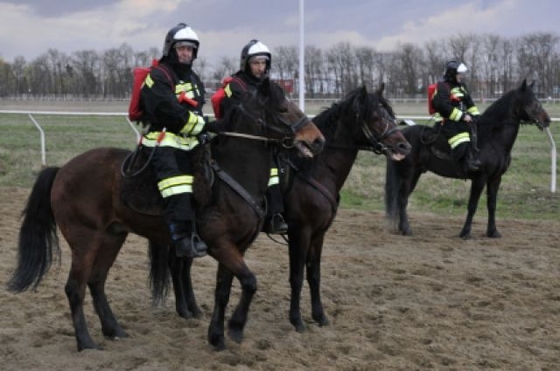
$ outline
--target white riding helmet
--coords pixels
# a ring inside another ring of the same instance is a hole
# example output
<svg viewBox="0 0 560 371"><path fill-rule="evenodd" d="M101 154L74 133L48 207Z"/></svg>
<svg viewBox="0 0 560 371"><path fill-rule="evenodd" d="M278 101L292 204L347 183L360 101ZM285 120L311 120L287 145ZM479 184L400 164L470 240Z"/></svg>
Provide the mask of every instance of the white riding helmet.
<svg viewBox="0 0 560 371"><path fill-rule="evenodd" d="M169 30L167 34L164 42L163 51L163 56L168 56L173 47L187 45L193 47L193 60L196 59L200 43L197 34L190 27L183 23L179 23L178 25Z"/></svg>
<svg viewBox="0 0 560 371"><path fill-rule="evenodd" d="M257 40L253 39L242 49L240 61L240 69L244 71L248 71L249 66L249 62L251 58L257 56L261 56L266 58L266 68L265 73L267 74L271 67L271 55L270 51L266 45L261 42Z"/></svg>

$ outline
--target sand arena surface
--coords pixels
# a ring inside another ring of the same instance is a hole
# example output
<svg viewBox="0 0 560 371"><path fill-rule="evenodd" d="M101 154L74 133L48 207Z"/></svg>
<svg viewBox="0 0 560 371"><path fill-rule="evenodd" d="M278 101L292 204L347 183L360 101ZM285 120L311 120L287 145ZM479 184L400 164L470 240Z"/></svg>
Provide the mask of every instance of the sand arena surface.
<svg viewBox="0 0 560 371"><path fill-rule="evenodd" d="M53 266L37 290L15 295L5 290L5 284L15 266L20 217L29 189L3 188L0 203L2 212L0 220L0 369L6 370L394 370L557 370L560 364L560 223L498 219L498 228L504 237L500 239L484 238L486 222L482 215L475 218L472 241L463 241L457 237L463 222L462 218L412 213L411 222L415 232L413 237L398 236L388 232L382 213L341 210L325 241L322 270L323 303L331 325L320 329L311 319L308 288L303 291L302 308L308 331L302 334L295 332L288 320L289 295L287 247L275 244L263 234L245 256L248 264L258 277L258 288L251 309L243 343L238 344L226 338L227 351L215 352L207 343L206 334L213 303L216 263L209 257L196 260L192 271L198 301L205 315L199 319L183 320L176 315L172 296L165 307L152 308L147 281L147 241L135 236L129 237L109 275L106 291L114 312L131 338L118 341L104 339L88 293L85 310L92 337L104 346L106 350L77 352L69 308L64 289L70 262L70 250L62 240L62 264ZM228 319L238 298L239 285L236 281L227 314Z"/></svg>

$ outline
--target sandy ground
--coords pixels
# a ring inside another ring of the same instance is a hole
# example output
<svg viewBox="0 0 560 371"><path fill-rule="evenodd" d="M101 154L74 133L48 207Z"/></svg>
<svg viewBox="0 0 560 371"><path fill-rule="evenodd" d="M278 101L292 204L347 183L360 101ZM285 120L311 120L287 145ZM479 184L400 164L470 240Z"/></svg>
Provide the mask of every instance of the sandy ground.
<svg viewBox="0 0 560 371"><path fill-rule="evenodd" d="M14 295L4 288L15 265L19 217L29 190L3 187L1 196L0 243L0 370L380 370L560 370L560 222L547 222L498 219L498 227L504 237L496 240L483 237L486 222L480 217L475 220L472 241L462 241L457 236L464 220L428 214L411 214L411 220L416 236L405 237L388 233L382 213L341 210L326 239L322 269L323 300L331 325L321 328L311 322L308 289L304 290L302 304L309 331L301 334L294 331L288 320L289 292L287 247L271 242L264 234L247 253L247 262L259 279L259 288L252 305L244 340L240 345L227 338L227 350L218 353L207 344L206 335L212 305L216 263L209 257L196 260L192 273L198 300L204 312L201 319L184 320L175 315L173 297L165 307L152 308L147 283L146 241L134 236L129 238L110 273L107 292L115 314L131 337L120 341L104 340L89 295L86 301L86 313L92 335L106 350L77 352L64 288L70 260L69 248L63 243L61 265L52 267L37 291ZM229 309L237 302L239 286L236 281Z"/></svg>

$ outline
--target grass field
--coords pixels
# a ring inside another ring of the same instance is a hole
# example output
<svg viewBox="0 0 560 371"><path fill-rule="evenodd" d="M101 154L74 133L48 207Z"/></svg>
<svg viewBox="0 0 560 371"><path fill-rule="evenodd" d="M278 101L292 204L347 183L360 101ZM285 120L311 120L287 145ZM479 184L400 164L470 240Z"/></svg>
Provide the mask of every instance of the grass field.
<svg viewBox="0 0 560 371"><path fill-rule="evenodd" d="M503 178L498 200L498 218L558 219L560 200L558 193L550 193L551 170L550 145L545 134L532 125L522 127L512 152L513 160L510 168ZM110 146L132 149L136 143L136 134L126 121L125 117L33 115L45 132L46 154L47 165L61 165L81 152L95 147ZM0 114L0 128L4 134L0 138L0 187L11 186L30 188L36 175L41 168L40 133L26 114ZM386 158L365 152L360 154L342 193L342 207L349 208L382 210ZM424 174L410 200L409 212L422 211L453 215L465 215L470 182L446 179L430 174ZM33 110L49 111L126 112L126 102L89 103L85 102L40 102L33 105ZM394 104L394 111L399 115L414 115L425 116L425 103ZM1 103L0 110L30 110L29 102ZM316 114L328 103L306 104L307 114ZM560 105L545 106L552 117L560 117ZM551 131L556 141L560 136L559 122L552 122ZM479 205L478 216L486 215L484 195Z"/></svg>

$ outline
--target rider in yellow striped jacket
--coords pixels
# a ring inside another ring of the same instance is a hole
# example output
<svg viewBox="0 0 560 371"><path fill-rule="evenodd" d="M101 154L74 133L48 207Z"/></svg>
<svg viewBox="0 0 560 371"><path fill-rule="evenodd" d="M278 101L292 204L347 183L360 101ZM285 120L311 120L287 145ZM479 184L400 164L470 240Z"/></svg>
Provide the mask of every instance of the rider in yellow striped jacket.
<svg viewBox="0 0 560 371"><path fill-rule="evenodd" d="M193 189L193 166L190 151L199 144L197 135L203 131L206 121L202 115L202 107L205 101L204 96L205 92L204 87L196 73L192 71L192 63L196 59L199 46L199 39L195 32L183 22L169 30L165 38L162 57L157 68L153 68L145 80L141 92L141 103L150 126L142 141L143 146L155 149L151 163L157 176L157 185L164 202L164 218L168 225L173 245L177 255L193 258L205 255L207 248L204 242L197 237L195 225L195 214L192 195Z"/></svg>
<svg viewBox="0 0 560 371"><path fill-rule="evenodd" d="M471 126L475 126L480 113L469 93L465 85L462 81L467 68L463 63L456 61L448 61L444 72L443 81L438 82L436 90L432 99L433 106L436 111L434 119L436 122L442 124L441 132L445 135L451 148L451 155L454 160L458 162L462 160L466 171L478 171L480 167L480 162L476 157L476 135L471 135L472 132L476 133L476 128Z"/></svg>

